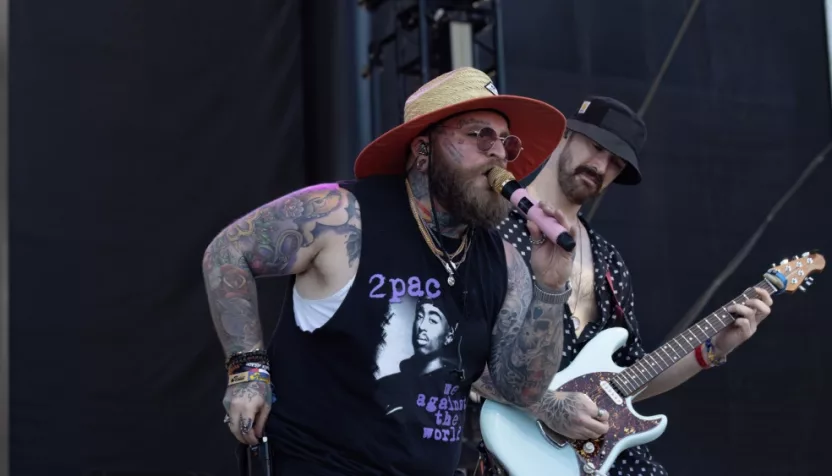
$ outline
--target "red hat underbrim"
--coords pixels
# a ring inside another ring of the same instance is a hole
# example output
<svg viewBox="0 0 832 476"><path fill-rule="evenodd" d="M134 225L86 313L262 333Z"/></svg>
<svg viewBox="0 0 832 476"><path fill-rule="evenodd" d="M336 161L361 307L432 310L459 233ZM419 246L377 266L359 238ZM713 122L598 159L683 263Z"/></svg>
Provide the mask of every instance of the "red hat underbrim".
<svg viewBox="0 0 832 476"><path fill-rule="evenodd" d="M405 172L406 152L412 140L432 124L454 115L475 110L490 109L501 112L508 120L511 133L519 137L523 145L523 149L518 158L507 165L507 169L520 181L539 167L552 153L562 138L566 127L566 119L560 111L545 102L525 97L506 95L497 95L489 97L477 98L449 106L415 118L388 131L365 147L357 158L354 167L355 176L359 179L370 176L381 175L399 175Z"/></svg>

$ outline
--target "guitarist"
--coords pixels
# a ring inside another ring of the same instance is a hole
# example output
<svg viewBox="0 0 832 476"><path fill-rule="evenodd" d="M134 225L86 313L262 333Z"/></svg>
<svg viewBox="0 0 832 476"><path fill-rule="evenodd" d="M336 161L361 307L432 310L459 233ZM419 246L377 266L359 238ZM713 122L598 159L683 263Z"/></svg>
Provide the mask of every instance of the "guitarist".
<svg viewBox="0 0 832 476"><path fill-rule="evenodd" d="M602 192L609 184L635 185L641 181L638 154L646 139L646 125L629 107L614 99L603 97L589 97L568 121L564 138L526 191L536 199L551 203L564 212L571 222L579 221L575 262L570 281L574 290L564 315L564 347L560 370L568 366L587 342L604 329L622 325L630 331L627 344L614 355L613 360L622 367L628 367L644 355L633 310L634 298L629 272L618 250L592 229L579 213L582 205ZM636 399L640 400L663 393L679 385L701 371L721 364L731 351L754 334L757 326L770 312L771 298L763 289L756 289L763 300L751 300L745 305L726 309L739 318L699 350L687 356L654 380ZM572 439L597 438L609 430L607 411L597 407L585 393L549 392L529 412L560 434ZM667 475L666 471L652 456L646 447L638 446L622 452L614 464L611 474L634 475ZM527 260L537 243L529 238L524 217L513 211L498 227L506 240L514 245ZM493 387L490 376L486 371L475 385L471 397L476 401L481 396L505 403Z"/></svg>

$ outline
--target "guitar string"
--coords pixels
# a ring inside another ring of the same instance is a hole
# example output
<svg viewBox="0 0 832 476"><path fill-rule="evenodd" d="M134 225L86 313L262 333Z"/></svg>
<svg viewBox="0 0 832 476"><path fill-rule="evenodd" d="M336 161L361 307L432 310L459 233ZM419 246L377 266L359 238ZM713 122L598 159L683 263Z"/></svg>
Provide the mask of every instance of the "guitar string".
<svg viewBox="0 0 832 476"><path fill-rule="evenodd" d="M724 324L715 311L684 331L680 333L655 350L649 353L616 375L609 379L617 390L621 393L622 390L628 393L625 398L641 388L647 385L653 380L695 350L695 347L690 351L685 352L679 359L674 361L673 364L662 370L655 375L650 377L646 383L637 387L631 392L626 387L632 385L621 381L619 376L632 369L637 365L641 364L643 368L641 372L650 375L650 368L642 363L657 350L669 344L671 345L671 350L678 355L677 349L672 346L674 344L684 350L684 348L675 340L685 332L691 332L697 339L701 338L695 333L695 326L702 322L714 316L725 326L717 332L717 334L732 323ZM600 386L588 395L595 403L597 399L602 397L607 394ZM750 300L759 297L754 288L747 288L740 296ZM764 280L756 286L773 288L773 286L765 280ZM707 338L707 333L701 329L699 329L703 336ZM730 302L736 304L742 304L736 302L738 298L734 298ZM637 382L637 379L630 377L626 379ZM736 320L735 316L729 314L732 320ZM723 305L723 309L729 305ZM747 295L753 296L751 298Z"/></svg>
<svg viewBox="0 0 832 476"><path fill-rule="evenodd" d="M681 332L676 336L655 350L647 354L633 364L612 377L610 380L615 387L614 389L622 393L621 390L626 390L626 382L622 383L618 377L631 369L638 364L643 362L649 356L656 352L665 345L671 344L671 349L678 354L671 343L682 346L675 340L685 332L691 332L698 340L699 338L694 330L694 324L692 326ZM759 298L759 294L754 289L754 287L749 287L740 296L746 299L738 303L736 297L729 302L735 304L744 304L747 300ZM656 378L662 373L690 354L693 350L687 352L670 366L660 371L655 375L650 377L646 383L634 389L633 392L628 392L625 396L625 399L641 388L645 387L651 381ZM737 318L730 314L731 322L725 324L719 316L717 312L713 312L696 323L695 326L704 321L716 316L720 323L723 327L716 331L715 335L733 323ZM773 284L764 279L755 287L761 287L772 293L779 291ZM589 395L593 402L597 404L597 400L607 393L599 386ZM592 441L590 440L570 440L571 445L578 449L581 441ZM699 327L699 331L707 338L707 333ZM648 367L644 367L644 371L649 375ZM723 310L731 304L721 306ZM793 273L790 273L786 277L787 280ZM710 323L711 327L715 329L712 323ZM658 353L657 355L664 361Z"/></svg>

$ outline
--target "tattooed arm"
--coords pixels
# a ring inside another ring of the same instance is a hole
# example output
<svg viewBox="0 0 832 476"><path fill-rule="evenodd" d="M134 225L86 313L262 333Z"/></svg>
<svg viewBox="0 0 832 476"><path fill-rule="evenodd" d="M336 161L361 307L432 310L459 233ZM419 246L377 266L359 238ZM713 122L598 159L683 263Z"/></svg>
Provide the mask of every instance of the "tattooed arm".
<svg viewBox="0 0 832 476"><path fill-rule="evenodd" d="M584 394L571 392L555 392L548 389L538 402L528 407L519 407L533 418L542 422L548 427L563 436L577 440L596 438L608 431L607 418L597 418L598 408L590 398ZM488 399L505 404L512 404L500 396L489 373L487 368L478 381L473 384L475 392Z"/></svg>
<svg viewBox="0 0 832 476"><path fill-rule="evenodd" d="M354 274L360 252L361 235L360 213L358 203L352 194L333 183L302 189L264 205L232 223L214 238L205 252L203 260L203 273L213 322L226 354L263 348L264 344L258 312L255 278L262 276L301 275L316 271L322 286L327 287L339 285L330 281L346 281ZM327 258L327 263L321 263L322 256Z"/></svg>
<svg viewBox="0 0 832 476"><path fill-rule="evenodd" d="M354 276L360 254L361 228L359 205L353 195L334 184L326 184L300 190L262 206L231 224L213 239L204 254L203 271L210 309L216 331L227 356L265 347L258 311L255 277L298 274L297 286L305 282L311 288L320 288L321 292L337 289ZM223 400L229 419L229 429L241 443L255 445L263 433L271 404L271 387L268 382L251 381L228 386Z"/></svg>
<svg viewBox="0 0 832 476"><path fill-rule="evenodd" d="M492 352L488 363L493 387L506 402L521 407L530 407L540 400L559 367L562 355L564 304L548 304L535 296L531 276L522 256L512 245L505 243L508 274L508 289L493 332Z"/></svg>

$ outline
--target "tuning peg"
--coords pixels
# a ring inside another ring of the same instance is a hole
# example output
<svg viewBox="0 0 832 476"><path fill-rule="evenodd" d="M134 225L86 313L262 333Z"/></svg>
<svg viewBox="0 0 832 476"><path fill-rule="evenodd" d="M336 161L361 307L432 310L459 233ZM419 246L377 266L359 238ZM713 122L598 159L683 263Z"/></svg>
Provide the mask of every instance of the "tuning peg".
<svg viewBox="0 0 832 476"><path fill-rule="evenodd" d="M782 265L788 264L789 260L785 258L779 263Z"/></svg>
<svg viewBox="0 0 832 476"><path fill-rule="evenodd" d="M805 284L806 286L810 286L812 285L814 280L813 277L808 277L807 279L806 277Z"/></svg>
<svg viewBox="0 0 832 476"><path fill-rule="evenodd" d="M807 257L809 256L809 252L806 252L802 253L801 257Z"/></svg>
<svg viewBox="0 0 832 476"><path fill-rule="evenodd" d="M772 263L771 266L773 268L774 268L778 265L776 263Z"/></svg>
<svg viewBox="0 0 832 476"><path fill-rule="evenodd" d="M805 292L808 290L803 286L799 286L799 290L803 292Z"/></svg>
<svg viewBox="0 0 832 476"><path fill-rule="evenodd" d="M792 257L792 260L797 260L800 258L796 255Z"/></svg>

